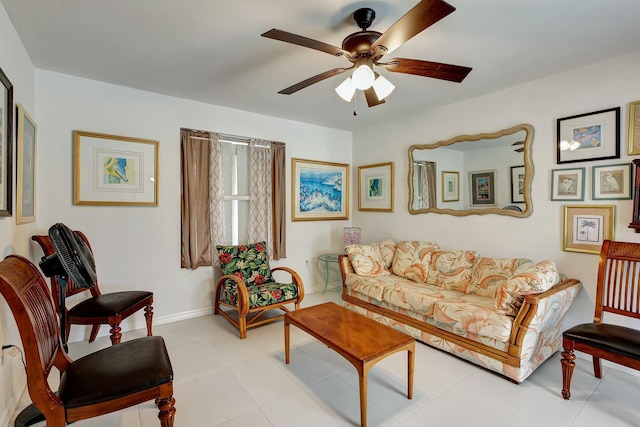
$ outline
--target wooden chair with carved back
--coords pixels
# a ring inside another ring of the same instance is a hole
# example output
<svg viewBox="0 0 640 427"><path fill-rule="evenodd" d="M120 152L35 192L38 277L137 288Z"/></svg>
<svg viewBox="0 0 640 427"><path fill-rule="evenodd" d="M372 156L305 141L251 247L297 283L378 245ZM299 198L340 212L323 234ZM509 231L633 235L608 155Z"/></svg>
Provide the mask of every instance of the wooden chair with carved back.
<svg viewBox="0 0 640 427"><path fill-rule="evenodd" d="M563 349L561 362L563 379L562 395L565 400L571 397L570 389L572 376L575 366L575 350L592 355L595 378L602 378L601 358L640 371L640 330L628 327L603 322L604 312L640 319L640 244L605 240L601 249L597 281L594 318L593 322L575 326L563 332Z"/></svg>
<svg viewBox="0 0 640 427"><path fill-rule="evenodd" d="M0 263L0 293L8 303L17 324L23 345L29 394L34 404L46 420L46 426L61 427L78 420L91 418L133 406L153 399L159 410L158 416L162 427L172 427L174 422L173 371L164 341L161 336L143 337L115 345L75 360L69 357L62 344L56 308L44 279L35 265L25 258L12 254ZM60 371L60 382L57 392L51 389L47 379L53 367Z"/></svg>
<svg viewBox="0 0 640 427"><path fill-rule="evenodd" d="M100 290L97 279L95 286L90 289L91 297L66 310L66 327L65 336L68 338L71 324L92 325L89 342L93 342L97 336L100 326L104 324L110 325L110 338L113 345L120 342L122 337L120 323L134 313L143 309L146 322L147 336L152 336L153 298L153 293L148 291L140 291L136 290L107 293L103 294ZM54 248L48 235L35 235L30 238L37 242L42 249L45 257L54 253ZM66 294L67 298L87 291L88 290L77 286L70 278L67 283ZM50 277L51 285L51 290L54 300L58 301L60 288L55 276ZM91 251L91 247L85 234L80 231L74 231L82 239Z"/></svg>

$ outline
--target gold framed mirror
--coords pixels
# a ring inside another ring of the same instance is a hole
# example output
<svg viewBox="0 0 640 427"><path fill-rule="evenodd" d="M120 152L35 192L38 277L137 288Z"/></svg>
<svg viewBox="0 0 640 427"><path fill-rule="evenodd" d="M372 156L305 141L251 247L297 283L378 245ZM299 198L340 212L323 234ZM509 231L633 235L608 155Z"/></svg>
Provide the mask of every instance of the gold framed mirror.
<svg viewBox="0 0 640 427"><path fill-rule="evenodd" d="M492 133L483 133L475 135L462 135L432 144L412 145L409 149L409 171L408 176L409 198L408 207L411 214L431 213L430 212L460 216L479 214L495 214L519 217L526 217L532 214L531 186L534 170L531 153L534 130L531 124L522 124Z"/></svg>

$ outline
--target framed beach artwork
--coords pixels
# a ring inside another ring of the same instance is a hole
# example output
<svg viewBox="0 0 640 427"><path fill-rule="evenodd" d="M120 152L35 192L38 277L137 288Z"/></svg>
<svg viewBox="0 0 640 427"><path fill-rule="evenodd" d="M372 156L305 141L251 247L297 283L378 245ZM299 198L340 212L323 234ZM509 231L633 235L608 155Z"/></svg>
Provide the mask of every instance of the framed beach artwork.
<svg viewBox="0 0 640 427"><path fill-rule="evenodd" d="M459 191L460 187L459 176L459 172L451 171L442 171L441 175L442 181L442 202L454 202L459 201Z"/></svg>
<svg viewBox="0 0 640 427"><path fill-rule="evenodd" d="M0 217L8 217L12 216L12 194L13 172L12 168L13 146L13 86L4 72L0 68Z"/></svg>
<svg viewBox="0 0 640 427"><path fill-rule="evenodd" d="M603 241L609 239L614 240L615 205L593 205L589 206L577 205L577 206L564 206L564 220L563 251L599 254Z"/></svg>
<svg viewBox="0 0 640 427"><path fill-rule="evenodd" d="M471 193L471 205L476 207L483 206L496 206L496 170L487 170L483 171L477 171L469 172L469 176Z"/></svg>
<svg viewBox="0 0 640 427"><path fill-rule="evenodd" d="M620 107L619 107L557 119L557 164L566 163L620 158L620 137L619 133L620 123Z"/></svg>
<svg viewBox="0 0 640 427"><path fill-rule="evenodd" d="M365 211L393 212L394 206L394 195L393 191L394 181L394 166L393 162L388 162L358 167L358 210Z"/></svg>
<svg viewBox="0 0 640 427"><path fill-rule="evenodd" d="M632 177L633 171L631 162L626 164L608 165L592 166L592 200L623 200L632 198Z"/></svg>
<svg viewBox="0 0 640 427"><path fill-rule="evenodd" d="M74 157L73 180L74 184L73 201L74 205L131 206L158 206L158 194L159 170L158 155L159 141L152 140L81 131L75 130L73 134L74 142Z"/></svg>
<svg viewBox="0 0 640 427"><path fill-rule="evenodd" d="M579 168L559 169L552 170L551 183L551 201L584 201L585 181L585 170L584 166Z"/></svg>
<svg viewBox="0 0 640 427"><path fill-rule="evenodd" d="M292 221L319 220L348 220L349 192L349 165L345 164L325 162L292 158Z"/></svg>
<svg viewBox="0 0 640 427"><path fill-rule="evenodd" d="M35 175L36 171L35 161L36 157L36 133L37 127L34 121L21 104L17 104L17 196L16 223L21 224L35 221L35 187L36 179Z"/></svg>

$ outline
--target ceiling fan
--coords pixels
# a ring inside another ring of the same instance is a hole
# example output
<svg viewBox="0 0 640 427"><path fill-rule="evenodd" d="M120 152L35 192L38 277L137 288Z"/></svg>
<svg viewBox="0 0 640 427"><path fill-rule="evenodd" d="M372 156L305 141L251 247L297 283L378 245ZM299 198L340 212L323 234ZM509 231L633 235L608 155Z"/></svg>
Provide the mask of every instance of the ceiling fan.
<svg viewBox="0 0 640 427"><path fill-rule="evenodd" d="M368 8L362 8L355 11L353 17L361 31L349 35L342 41L342 47L338 47L319 41L277 29L271 29L260 36L294 44L345 58L352 64L348 67L332 69L309 78L282 90L277 93L289 95L316 83L349 70L355 69L351 76L336 88L336 92L349 103L357 89L363 90L369 107L385 103L384 99L396 87L385 78L373 70L374 66L381 67L391 72L410 74L460 83L472 71L469 67L405 58L394 58L382 63L382 57L390 53L416 35L454 11L454 7L442 0L422 0L395 23L384 33L368 30L375 18L375 10Z"/></svg>

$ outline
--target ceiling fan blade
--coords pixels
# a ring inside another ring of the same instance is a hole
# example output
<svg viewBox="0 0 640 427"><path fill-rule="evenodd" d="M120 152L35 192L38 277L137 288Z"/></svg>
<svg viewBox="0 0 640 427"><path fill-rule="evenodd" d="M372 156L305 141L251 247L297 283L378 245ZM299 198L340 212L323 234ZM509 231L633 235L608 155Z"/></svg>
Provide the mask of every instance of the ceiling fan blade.
<svg viewBox="0 0 640 427"><path fill-rule="evenodd" d="M455 7L441 0L422 0L395 23L374 42L371 47L371 51L382 50L374 56L378 58L396 49L413 37L446 16L455 11Z"/></svg>
<svg viewBox="0 0 640 427"><path fill-rule="evenodd" d="M364 91L368 106L371 107L385 103L385 101L383 100L379 100L377 95L373 87L368 88Z"/></svg>
<svg viewBox="0 0 640 427"><path fill-rule="evenodd" d="M473 68L461 66L420 60L401 58L394 58L386 63L376 63L385 67L388 71L402 73L411 74L445 80L461 83Z"/></svg>
<svg viewBox="0 0 640 427"><path fill-rule="evenodd" d="M348 70L353 68L353 66L346 68L338 68L327 71L312 77L293 85L278 92L280 94L284 94L289 95L294 93L311 85L326 79L342 73Z"/></svg>
<svg viewBox="0 0 640 427"><path fill-rule="evenodd" d="M524 143L524 141L517 141L511 144L512 146L523 145Z"/></svg>
<svg viewBox="0 0 640 427"><path fill-rule="evenodd" d="M276 29L271 29L260 36L285 42L313 49L336 56L344 56L348 58L351 57L350 53L338 47L322 42L298 35L280 30Z"/></svg>
<svg viewBox="0 0 640 427"><path fill-rule="evenodd" d="M522 152L526 149L523 147L522 148L518 148L513 151L517 152Z"/></svg>

